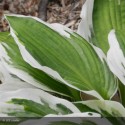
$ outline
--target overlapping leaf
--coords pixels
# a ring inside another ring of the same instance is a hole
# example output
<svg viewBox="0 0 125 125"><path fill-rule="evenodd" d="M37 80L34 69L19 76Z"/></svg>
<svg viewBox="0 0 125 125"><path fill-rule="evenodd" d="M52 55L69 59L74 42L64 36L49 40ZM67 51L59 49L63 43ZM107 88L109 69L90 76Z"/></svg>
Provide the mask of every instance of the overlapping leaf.
<svg viewBox="0 0 125 125"><path fill-rule="evenodd" d="M124 35L125 36L123 31L119 30L112 30L109 35L109 39L110 49L108 52L107 56L108 60L108 65L109 63L110 68L115 75L121 80L124 85L125 85L125 56L124 58L125 50L125 39Z"/></svg>
<svg viewBox="0 0 125 125"><path fill-rule="evenodd" d="M95 45L102 49L106 54L109 48L108 40L108 36L109 32L113 29L121 29L119 30L125 29L125 1L123 0L86 0L86 2L84 6L83 4L83 9L81 15L81 16L83 19L80 25L79 24L79 28L78 32L84 37L91 42L95 43L93 44Z"/></svg>
<svg viewBox="0 0 125 125"><path fill-rule="evenodd" d="M0 103L0 116L7 116L24 117L42 117L51 114L61 115L75 113L80 113L79 109L74 105L66 100L58 98L47 93L41 90L37 89L33 89L29 88L30 89L26 88L28 89L19 89L15 91L7 92L5 92L1 93L0 98L1 102Z"/></svg>
<svg viewBox="0 0 125 125"><path fill-rule="evenodd" d="M75 103L78 108L79 106L79 108L82 112L82 108L84 112L85 105L84 107L85 104L89 109L90 107L89 111L93 111L92 110L99 113L100 114L104 117L124 117L125 115L125 108L118 102L112 101L108 101L104 100L106 101L96 100L92 100L88 101L78 102Z"/></svg>
<svg viewBox="0 0 125 125"><path fill-rule="evenodd" d="M124 85L120 85L120 90L122 103L125 104L124 97L125 83L125 34L123 30L112 30L109 35L109 40L110 48L107 55L108 61L108 63L112 72L119 78L122 83L119 83L121 84L123 83Z"/></svg>
<svg viewBox="0 0 125 125"><path fill-rule="evenodd" d="M78 35L69 31L62 30L60 26L58 30L61 32L54 31L50 25L50 29L47 24L41 22L36 18L20 16L8 16L6 17L10 24L11 30L11 34L14 38L19 47L20 50L24 60L34 67L39 69L45 72L51 76L52 77L64 83L69 86L81 91L89 91L91 94L99 98L109 99L115 93L117 88L117 84L113 75L109 70L108 66L107 66L105 58L101 51L97 48L91 45ZM93 91L98 93L94 94L93 94Z"/></svg>
<svg viewBox="0 0 125 125"><path fill-rule="evenodd" d="M84 112L84 107L86 106L91 109L88 110L91 111L93 110L93 112L96 112L102 115L102 117L104 117L109 120L109 122L113 125L124 125L125 121L124 116L125 118L125 109L119 102L111 101L105 101L107 100L103 101L95 100L89 100L91 101L77 102L75 103L77 107L80 107L78 108L82 111L83 110Z"/></svg>
<svg viewBox="0 0 125 125"><path fill-rule="evenodd" d="M35 68L34 68L24 61L21 55L17 45L16 44L13 39L9 34L10 33L0 33L0 39L2 42L0 46L0 48L1 54L0 54L3 59L4 60L2 60L8 70L13 74L17 76L28 83L34 85L34 86L42 89L48 91L58 93L62 95L63 95L70 97L75 99L73 100L80 100L80 95L78 91L74 89L70 88L63 84L57 81L50 77L46 74L40 70ZM5 76L7 75L6 73ZM19 83L18 84L20 87Z"/></svg>
<svg viewBox="0 0 125 125"><path fill-rule="evenodd" d="M0 93L7 92L8 91L12 91L23 88L36 88L30 84L27 83L21 80L17 77L13 75L12 76L0 60L0 83L1 81L0 86Z"/></svg>

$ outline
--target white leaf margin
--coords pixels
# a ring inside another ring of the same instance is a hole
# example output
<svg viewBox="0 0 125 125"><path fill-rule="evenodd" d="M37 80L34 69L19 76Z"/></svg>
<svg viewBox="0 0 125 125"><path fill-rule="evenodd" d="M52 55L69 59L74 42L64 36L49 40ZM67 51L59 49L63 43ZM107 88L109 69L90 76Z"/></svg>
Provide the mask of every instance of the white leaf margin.
<svg viewBox="0 0 125 125"><path fill-rule="evenodd" d="M14 112L19 112L24 111L24 107L22 106L18 106L14 104L8 104L4 102L0 102L0 117L3 118L5 117L6 119L8 116L11 117L15 117L13 116L9 116L8 114Z"/></svg>
<svg viewBox="0 0 125 125"><path fill-rule="evenodd" d="M17 76L24 81L28 83L26 84L29 84L30 87L30 85L35 87L40 88L46 91L54 92L56 92L52 90L43 84L42 84L31 76L26 72L13 66L13 65L10 58L7 53L4 47L3 46L3 45L7 47L9 49L10 49L8 45L5 43L0 43L0 55L1 61L4 67L11 73ZM6 75L8 74L5 74L6 78L8 77ZM10 82L9 79L8 81Z"/></svg>
<svg viewBox="0 0 125 125"><path fill-rule="evenodd" d="M103 63L105 59L106 63L107 61L106 56L103 51L99 48L93 45L90 40L92 33L94 33L93 30L93 23L92 19L94 4L94 0L86 0L82 7L82 8L80 16L82 19L79 25L78 24L78 28L77 33L81 36L89 43L90 43L90 44L94 49L101 60Z"/></svg>
<svg viewBox="0 0 125 125"><path fill-rule="evenodd" d="M72 85L67 82L61 77L59 73L48 67L40 65L32 56L20 42L17 36L16 37L16 33L13 29L9 23L10 27L10 33L14 39L20 50L22 56L25 61L33 67L41 70L47 74L51 77L57 80L70 87L83 92L87 94L89 94L93 96L93 95L98 98L98 99L103 100L103 99L99 93L94 90L89 91L85 91L81 90L78 88ZM38 18L36 17L29 16L19 15L12 14L10 15L5 15L6 20L7 20L7 16L13 16L27 18L31 18L36 20L41 23L42 23L51 28L60 34L65 37L70 38L70 34L67 32L73 33L73 31L66 27L60 24L54 23L56 24L49 24L44 22ZM105 54L102 51L102 50L96 47L90 43L91 46L93 47L101 61L104 62L104 60L107 62ZM89 1L91 0L87 0ZM87 4L88 6L88 3Z"/></svg>
<svg viewBox="0 0 125 125"><path fill-rule="evenodd" d="M103 117L103 114L101 110L103 110L110 114L111 116L112 114L112 117L125 117L125 109L119 102L106 100L91 100L89 101L82 101L80 102L81 101L77 102L73 103L75 104L81 104L85 105L90 108L96 111L100 114L102 114ZM116 115L118 116L113 116L115 115Z"/></svg>
<svg viewBox="0 0 125 125"><path fill-rule="evenodd" d="M5 103L12 100L12 99L16 98L20 99L24 99L31 100L42 105L43 105L45 101L49 106L51 108L57 111L58 111L58 107L55 105L60 104L61 104L68 108L69 109L74 113L81 113L79 109L72 103L64 99L61 99L52 95L51 95L48 93L43 91L43 90L31 88L25 88L27 89L23 88L25 89L19 89L15 91L8 92L4 92L0 93L0 98L1 102L0 103ZM0 117L1 115L1 109L0 111ZM10 108L11 110L11 107Z"/></svg>
<svg viewBox="0 0 125 125"><path fill-rule="evenodd" d="M82 37L88 41L89 41L91 37L91 33L93 29L92 15L93 11L94 4L94 0L86 0L86 1L83 5L82 10L80 16L82 19L78 27L78 29L77 33L81 35Z"/></svg>
<svg viewBox="0 0 125 125"><path fill-rule="evenodd" d="M10 91L12 91L23 88L35 88L35 87L25 82L20 80L20 79L15 76L12 76L9 72L4 65L0 59L0 79L2 83L0 85L0 93Z"/></svg>
<svg viewBox="0 0 125 125"><path fill-rule="evenodd" d="M108 36L108 40L109 42L110 48L107 54L107 61L111 71L119 78L121 82L125 85L125 59L122 49L121 49L115 33L115 30L111 30L111 31Z"/></svg>

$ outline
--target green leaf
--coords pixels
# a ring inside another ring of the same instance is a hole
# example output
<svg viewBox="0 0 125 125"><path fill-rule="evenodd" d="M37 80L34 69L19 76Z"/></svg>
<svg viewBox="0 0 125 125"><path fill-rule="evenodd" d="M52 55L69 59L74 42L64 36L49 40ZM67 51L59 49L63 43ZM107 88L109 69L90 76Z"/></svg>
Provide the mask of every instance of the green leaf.
<svg viewBox="0 0 125 125"><path fill-rule="evenodd" d="M58 98L47 93L41 90L37 89L34 89L28 88L26 89L19 89L15 91L8 92L4 92L0 94L0 101L1 99L0 106L0 116L6 116L23 117L42 117L50 114L54 114L58 115L58 114L62 115L76 113L80 113L79 109L73 104L70 102L66 100Z"/></svg>
<svg viewBox="0 0 125 125"><path fill-rule="evenodd" d="M18 47L14 41L14 40L9 34L9 33L4 32L6 33L0 33L0 41L2 41L1 44L0 49L4 64L9 71L13 74L17 76L28 83L34 85L34 86L42 89L48 91L56 93L67 96L75 100L80 100L80 93L76 90L69 87L68 87L60 82L55 80L42 71L38 69L34 68L30 65L24 61L18 48Z"/></svg>
<svg viewBox="0 0 125 125"><path fill-rule="evenodd" d="M80 111L84 110L84 105L88 107L89 108L91 108L87 111L91 111L96 112L100 114L104 117L124 117L125 115L125 109L119 102L111 101L101 100L103 101L99 100L92 100L88 101L77 102L73 103L78 107L79 107Z"/></svg>
<svg viewBox="0 0 125 125"><path fill-rule="evenodd" d="M32 85L25 82L21 80L17 77L11 74L10 73L6 68L0 59L0 93L10 91L12 91L23 88L34 88L34 86L32 86Z"/></svg>
<svg viewBox="0 0 125 125"><path fill-rule="evenodd" d="M24 106L24 109L29 112L32 112L38 114L38 116L43 116L47 114L55 114L59 113L55 111L56 110L50 109L48 104L42 105L31 100L21 99L13 99L12 98L11 103L20 105Z"/></svg>
<svg viewBox="0 0 125 125"><path fill-rule="evenodd" d="M125 1L123 0L87 0L85 4L84 6L83 4L83 9L81 15L81 16L83 19L79 27L79 31L78 31L82 36L86 37L86 39L93 43L95 45L102 49L106 54L109 48L108 39L108 35L111 30L114 29L119 30L117 29L124 30L125 28ZM87 32L86 34L84 33Z"/></svg>
<svg viewBox="0 0 125 125"><path fill-rule="evenodd" d="M120 82L119 83L119 89L120 99L123 106L125 107L125 85Z"/></svg>
<svg viewBox="0 0 125 125"><path fill-rule="evenodd" d="M90 109L88 111L92 112L96 112L100 114L103 117L109 120L109 122L110 122L114 125L124 125L125 121L124 116L125 118L125 108L118 102L113 101L109 101L103 100L104 101L98 100L89 100L91 101L86 101L73 103L81 110L79 111L83 111L84 110L84 106L86 106Z"/></svg>
<svg viewBox="0 0 125 125"><path fill-rule="evenodd" d="M112 30L109 34L109 40L110 48L107 55L108 63L109 66L112 72L118 77L121 82L121 84L119 81L120 92L121 100L123 104L124 105L125 105L124 94L125 96L124 92L125 88L124 84L125 86L125 36L124 38L125 34L123 30ZM121 85L122 84L124 85Z"/></svg>
<svg viewBox="0 0 125 125"><path fill-rule="evenodd" d="M117 87L117 84L115 80L114 76L110 71L106 63L105 57L101 50L95 47L94 47L77 34L72 32L68 30L68 31L63 30L62 27L59 27L54 30L53 31L54 28L50 25L41 22L36 18L21 16L6 16L6 17L9 22L11 29L11 34L14 38L19 47L24 60L34 67L39 69L45 72L54 78L57 79L67 85L81 91L91 94L96 97L101 98L107 99L111 98L116 91ZM58 33L57 30L61 30Z"/></svg>
<svg viewBox="0 0 125 125"><path fill-rule="evenodd" d="M108 63L109 66L112 72L119 78L121 82L125 85L125 76L124 78L125 74L125 56L124 58L125 50L125 36L124 38L125 33L123 31L119 30L112 30L109 34L109 38L108 36L109 40L110 48L107 55Z"/></svg>

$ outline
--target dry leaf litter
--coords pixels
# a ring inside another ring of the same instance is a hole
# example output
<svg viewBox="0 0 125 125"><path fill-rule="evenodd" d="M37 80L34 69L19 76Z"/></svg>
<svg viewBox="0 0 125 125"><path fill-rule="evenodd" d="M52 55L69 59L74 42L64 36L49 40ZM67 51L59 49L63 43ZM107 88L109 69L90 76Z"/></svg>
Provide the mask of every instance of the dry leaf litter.
<svg viewBox="0 0 125 125"><path fill-rule="evenodd" d="M85 0L51 0L48 5L47 8L47 22L50 23L60 23L74 30L76 30L81 19L80 18L80 12L83 4ZM18 14L27 15L38 16L38 7L40 0L4 0L0 0L0 31L7 31L8 29L8 25L4 18L4 14Z"/></svg>

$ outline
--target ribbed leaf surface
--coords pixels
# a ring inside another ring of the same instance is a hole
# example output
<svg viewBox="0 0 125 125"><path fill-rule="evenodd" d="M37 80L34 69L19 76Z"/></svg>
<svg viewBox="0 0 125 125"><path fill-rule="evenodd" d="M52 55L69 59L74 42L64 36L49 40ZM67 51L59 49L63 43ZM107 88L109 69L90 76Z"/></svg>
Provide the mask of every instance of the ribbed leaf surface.
<svg viewBox="0 0 125 125"><path fill-rule="evenodd" d="M108 40L108 36L109 32L113 29L120 30L125 30L125 1L123 0L86 0L85 5L84 3L83 8L81 14L82 21L81 22L78 29L78 33L81 35L90 42L91 42L95 45L100 48L101 48L106 54L109 48Z"/></svg>
<svg viewBox="0 0 125 125"><path fill-rule="evenodd" d="M71 98L74 98L74 100L79 100L80 98L80 93L76 90L69 87L64 84L61 83L55 80L42 71L31 66L23 60L23 59L20 52L18 47L14 41L14 39L8 34L10 33L0 33L0 41L2 41L0 49L2 57L3 57L3 61L7 69L13 74L17 76L23 80L29 83L30 84L34 85L34 86L50 92L58 93L58 94L67 96ZM7 54L2 54L5 53Z"/></svg>
<svg viewBox="0 0 125 125"><path fill-rule="evenodd" d="M95 48L78 35L76 33L72 33L63 30L59 27L60 32L57 32L47 26L48 25L41 22L40 22L36 19L29 17L17 16L19 17L13 16L7 16L7 18L10 24L11 28L11 34L14 38L19 47L21 52L24 59L31 65L35 67L32 62L32 61L27 61L29 59L33 58L27 54L26 50L31 54L38 64L41 64L41 68L39 69L43 70L43 67L48 67L49 71L44 70L47 73L56 79L76 89L83 91L90 91L94 90L100 94L104 99L108 99L113 95L117 88L117 85L113 75L109 70L109 69L104 58L105 58L101 51L96 48L96 50L98 54L95 52ZM90 93L97 97L100 97L96 94ZM23 47L27 48L25 50ZM55 71L57 72L55 76Z"/></svg>

